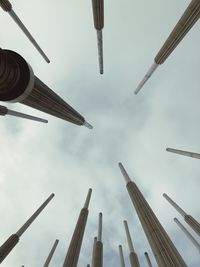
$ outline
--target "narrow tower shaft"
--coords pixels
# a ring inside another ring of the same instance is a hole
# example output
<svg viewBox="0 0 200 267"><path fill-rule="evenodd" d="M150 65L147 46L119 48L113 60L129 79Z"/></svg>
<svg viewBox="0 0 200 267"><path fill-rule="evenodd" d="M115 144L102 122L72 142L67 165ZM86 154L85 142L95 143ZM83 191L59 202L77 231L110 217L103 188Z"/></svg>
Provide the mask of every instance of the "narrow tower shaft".
<svg viewBox="0 0 200 267"><path fill-rule="evenodd" d="M144 254L147 261L149 267L153 267L148 254L146 251Z"/></svg>
<svg viewBox="0 0 200 267"><path fill-rule="evenodd" d="M56 239L50 252L47 258L43 267L48 267L52 258L58 244L59 240L57 239Z"/></svg>
<svg viewBox="0 0 200 267"><path fill-rule="evenodd" d="M119 253L120 259L121 267L125 267L125 263L123 254L123 250L121 245L119 245Z"/></svg>
<svg viewBox="0 0 200 267"><path fill-rule="evenodd" d="M166 151L182 155L194 158L200 159L200 154L198 153L191 152L175 149L171 148L167 148Z"/></svg>
<svg viewBox="0 0 200 267"><path fill-rule="evenodd" d="M92 257L92 261L91 266L94 267L94 262L95 254L97 239L97 237L94 237L93 246Z"/></svg>
<svg viewBox="0 0 200 267"><path fill-rule="evenodd" d="M103 267L103 251L102 234L102 213L99 213L99 217L98 234L97 241L96 241L94 253L94 265L91 267Z"/></svg>
<svg viewBox="0 0 200 267"><path fill-rule="evenodd" d="M131 199L139 218L145 233L153 252L159 267L166 267L170 266L183 267L187 267L184 261L180 255L177 250L160 223L142 194L135 183L131 181L129 181L126 186Z"/></svg>
<svg viewBox="0 0 200 267"><path fill-rule="evenodd" d="M89 201L91 196L92 190L93 189L89 189L88 193L84 206L81 211L75 228L69 247L64 261L63 267L76 267L77 265L81 247L85 229L88 215L89 211L88 210Z"/></svg>

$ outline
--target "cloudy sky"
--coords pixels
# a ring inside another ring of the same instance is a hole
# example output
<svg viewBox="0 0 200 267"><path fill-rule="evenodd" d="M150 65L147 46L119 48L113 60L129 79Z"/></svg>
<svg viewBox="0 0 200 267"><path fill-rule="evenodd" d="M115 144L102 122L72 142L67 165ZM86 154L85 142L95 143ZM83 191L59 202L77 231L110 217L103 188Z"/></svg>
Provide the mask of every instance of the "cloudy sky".
<svg viewBox="0 0 200 267"><path fill-rule="evenodd" d="M94 126L93 130L71 124L47 115L20 104L8 104L10 108L49 119L48 125L8 117L0 118L0 209L1 213L0 228L0 243L4 242L8 236L15 232L46 198L54 191L56 196L21 238L20 242L3 263L3 267L18 266L43 266L54 240L58 238L60 242L50 266L62 266L79 212L83 205L88 189L94 188L89 209L90 211L78 266L85 266L90 262L93 238L97 234L98 212L103 211L104 266L119 266L118 245L123 244L125 258L128 266L128 251L123 224L124 219L128 220L135 247L142 266L147 266L144 257L144 251L148 251L154 264L153 256L127 192L124 181L117 165L121 160L130 176L137 184L180 252L188 266L195 267L199 266L199 253L182 233L172 220L175 216L183 222L183 220L161 195L165 192L170 196L186 211L200 221L199 207L200 167L198 160L165 152L166 147L172 147L200 153L199 100L200 96L199 51L200 34L198 21L174 52L156 72L137 96L133 95L135 88L153 62L153 59L189 3L185 0L155 0L149 1L105 0L104 55L104 75L99 75L96 36L93 24L91 1L76 0L46 1L31 1L19 0L13 2L13 8L52 61L49 65L45 62L6 12L0 11L1 47L17 51L29 62L37 76L76 109ZM191 230L192 234L200 241L197 235Z"/></svg>

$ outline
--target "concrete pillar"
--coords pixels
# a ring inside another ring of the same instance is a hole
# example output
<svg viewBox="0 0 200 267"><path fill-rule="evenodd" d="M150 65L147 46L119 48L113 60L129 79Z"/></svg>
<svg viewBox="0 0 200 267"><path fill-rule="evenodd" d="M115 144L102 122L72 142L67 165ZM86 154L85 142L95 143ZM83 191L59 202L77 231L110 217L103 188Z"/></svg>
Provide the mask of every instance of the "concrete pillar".
<svg viewBox="0 0 200 267"><path fill-rule="evenodd" d="M174 218L175 223L178 225L178 226L184 233L193 244L197 249L200 254L200 245L196 240L189 232L180 222L177 218Z"/></svg>
<svg viewBox="0 0 200 267"><path fill-rule="evenodd" d="M123 250L121 245L119 245L119 253L120 259L121 267L125 267L125 263L123 254Z"/></svg>
<svg viewBox="0 0 200 267"><path fill-rule="evenodd" d="M88 193L84 206L81 210L72 238L64 261L63 267L76 267L77 265L81 247L85 229L86 224L89 211L88 210L89 202L91 197L92 189L89 189Z"/></svg>
<svg viewBox="0 0 200 267"><path fill-rule="evenodd" d="M151 247L159 267L167 267L171 266L182 267L187 267L184 261L174 245L167 234L154 213L146 200L135 183L131 181L129 177L126 177L127 173L121 163L119 163L119 166L127 184L126 185L128 192L137 213L141 223L144 231Z"/></svg>
<svg viewBox="0 0 200 267"><path fill-rule="evenodd" d="M124 223L126 235L129 248L130 254L129 252L129 256L130 262L132 267L140 267L140 265L138 257L134 249L133 244L130 233L128 226L128 224L126 220L125 219ZM127 180L127 172L125 176L126 178Z"/></svg>
<svg viewBox="0 0 200 267"><path fill-rule="evenodd" d="M58 244L59 240L57 239L56 239L50 252L46 260L44 265L42 266L44 267L48 267L52 258Z"/></svg>
<svg viewBox="0 0 200 267"><path fill-rule="evenodd" d="M0 263L5 259L18 242L20 237L27 229L31 224L37 217L46 206L51 200L54 196L54 194L51 194L47 199L36 211L26 222L16 233L11 235L3 244L0 248Z"/></svg>
<svg viewBox="0 0 200 267"><path fill-rule="evenodd" d="M103 267L103 251L102 234L102 213L99 213L99 219L98 232L97 241L95 246L94 259L94 263L93 267Z"/></svg>
<svg viewBox="0 0 200 267"><path fill-rule="evenodd" d="M149 256L147 252L144 253L144 254L147 261L149 267L153 267L153 266L151 262Z"/></svg>
<svg viewBox="0 0 200 267"><path fill-rule="evenodd" d="M194 158L200 159L200 154L192 152L185 151L171 148L166 148L166 151L182 155Z"/></svg>
<svg viewBox="0 0 200 267"><path fill-rule="evenodd" d="M157 67L159 65L163 64L168 57L174 50L199 18L200 16L200 5L199 0L192 0L180 19L167 39L156 56L154 60L154 63L150 70L147 73L142 81L136 89L134 94L137 94L154 71Z"/></svg>
<svg viewBox="0 0 200 267"><path fill-rule="evenodd" d="M168 195L164 193L163 196L179 213L180 214L181 214L187 224L200 236L200 226L199 222L196 221L192 216L185 213L186 212L182 210Z"/></svg>
<svg viewBox="0 0 200 267"><path fill-rule="evenodd" d="M95 252L97 240L97 237L94 237L93 247L92 256L92 262L91 266L94 267L94 264Z"/></svg>
<svg viewBox="0 0 200 267"><path fill-rule="evenodd" d="M81 115L74 109L52 90L37 77L35 76L33 71L29 64L25 60L22 56L13 51L0 49L0 70L2 74L0 77L0 101L20 102L21 103L56 117L75 124L79 125L83 125L91 129L92 127L89 123L88 124L82 115Z"/></svg>

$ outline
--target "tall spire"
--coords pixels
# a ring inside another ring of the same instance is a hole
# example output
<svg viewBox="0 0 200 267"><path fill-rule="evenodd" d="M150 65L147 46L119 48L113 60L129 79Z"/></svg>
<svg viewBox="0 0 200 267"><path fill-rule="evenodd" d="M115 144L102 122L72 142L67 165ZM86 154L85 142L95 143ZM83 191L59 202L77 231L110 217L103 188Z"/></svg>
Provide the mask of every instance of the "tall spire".
<svg viewBox="0 0 200 267"><path fill-rule="evenodd" d="M129 256L130 262L132 267L140 267L140 263L139 262L138 257L134 249L133 244L130 233L127 221L125 220L124 219L124 224L127 240L129 248L130 253Z"/></svg>
<svg viewBox="0 0 200 267"><path fill-rule="evenodd" d="M16 23L21 29L34 46L47 63L51 63L50 62L49 58L48 58L40 47L32 36L28 30L22 22L14 11L12 7L12 4L7 0L0 0L0 5L4 11L8 12L8 13Z"/></svg>
<svg viewBox="0 0 200 267"><path fill-rule="evenodd" d="M95 252L97 240L97 237L94 237L93 246L92 257L92 261L91 266L94 267L94 266Z"/></svg>
<svg viewBox="0 0 200 267"><path fill-rule="evenodd" d="M92 267L103 267L103 251L102 234L102 213L99 213L99 217L98 234L97 241L96 241L94 253L94 263Z"/></svg>
<svg viewBox="0 0 200 267"><path fill-rule="evenodd" d="M122 245L119 245L119 253L120 259L121 267L125 267L125 263L123 253Z"/></svg>
<svg viewBox="0 0 200 267"><path fill-rule="evenodd" d="M2 116L9 115L22 118L31 120L45 123L48 123L48 121L44 119L39 118L34 116L29 115L19 112L11 110L4 106L1 106L0 104L0 115Z"/></svg>
<svg viewBox="0 0 200 267"><path fill-rule="evenodd" d="M36 211L26 222L16 233L11 235L3 244L0 248L0 263L3 261L12 250L18 242L20 237L27 229L36 218L52 199L54 196L54 194L51 194L47 199Z"/></svg>
<svg viewBox="0 0 200 267"><path fill-rule="evenodd" d="M153 267L148 254L146 251L144 254L147 261L149 267Z"/></svg>
<svg viewBox="0 0 200 267"><path fill-rule="evenodd" d="M84 206L83 207L81 210L72 238L64 261L63 267L76 267L77 265L81 247L85 229L87 221L88 213L89 213L88 208L90 197L91 197L92 189L89 189Z"/></svg>
<svg viewBox="0 0 200 267"><path fill-rule="evenodd" d="M181 209L168 195L164 193L163 196L177 211L181 214L187 224L200 236L200 226L199 222L198 222L190 215L186 214L186 212Z"/></svg>
<svg viewBox="0 0 200 267"><path fill-rule="evenodd" d="M174 221L178 226L185 234L188 238L198 250L200 253L200 245L196 240L190 233L181 223L177 218L174 218Z"/></svg>
<svg viewBox="0 0 200 267"><path fill-rule="evenodd" d="M167 234L154 213L147 202L137 186L133 181L129 181L126 186L131 199L139 218L142 225L144 231L151 247L159 267L167 266L186 267L185 263Z"/></svg>
<svg viewBox="0 0 200 267"><path fill-rule="evenodd" d="M160 50L156 56L154 60L153 66L151 68L147 73L142 81L138 86L135 91L136 95L141 89L146 82L150 77L157 67L159 65L163 64L168 57L178 45L192 27L200 17L200 4L199 0L192 0L180 19L169 36Z"/></svg>
<svg viewBox="0 0 200 267"><path fill-rule="evenodd" d="M98 50L99 64L99 68L100 74L103 74L103 37L102 30L104 26L104 0L92 0L93 13L94 25L95 28L97 32L97 38Z"/></svg>
<svg viewBox="0 0 200 267"><path fill-rule="evenodd" d="M57 239L56 239L50 252L47 258L43 267L48 267L52 258L58 244L59 240Z"/></svg>
<svg viewBox="0 0 200 267"><path fill-rule="evenodd" d="M21 103L46 113L69 122L79 125L83 125L91 129L92 127L89 123L88 124L82 115L81 115L52 90L37 77L34 75L33 71L30 66L20 55L13 51L0 49L0 71L2 74L0 77L0 101L20 102Z"/></svg>
<svg viewBox="0 0 200 267"><path fill-rule="evenodd" d="M200 159L200 154L198 153L190 152L176 149L170 148L166 148L166 151L182 155L194 158Z"/></svg>

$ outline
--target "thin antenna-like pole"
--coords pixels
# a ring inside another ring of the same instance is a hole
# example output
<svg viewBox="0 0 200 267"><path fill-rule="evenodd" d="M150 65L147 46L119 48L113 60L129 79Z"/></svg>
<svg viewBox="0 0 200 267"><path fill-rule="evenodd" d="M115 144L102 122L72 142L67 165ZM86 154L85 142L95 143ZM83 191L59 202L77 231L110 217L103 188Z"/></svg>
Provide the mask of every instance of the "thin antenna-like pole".
<svg viewBox="0 0 200 267"><path fill-rule="evenodd" d="M125 263L123 253L122 245L119 245L119 251L120 259L121 267L125 267Z"/></svg>
<svg viewBox="0 0 200 267"><path fill-rule="evenodd" d="M47 258L43 267L48 267L51 260L55 251L59 241L60 240L56 239L50 252Z"/></svg>
<svg viewBox="0 0 200 267"><path fill-rule="evenodd" d="M98 229L98 233L97 240L94 245L94 252L93 256L94 260L92 261L93 263L92 267L103 267L103 251L102 234L102 213L99 213L99 218Z"/></svg>
<svg viewBox="0 0 200 267"><path fill-rule="evenodd" d="M25 26L14 11L13 12L12 5L8 0L0 0L0 5L4 11L8 12L8 13L16 23L21 29L37 50L40 54L45 60L48 63L50 63L50 61L49 59L37 43L33 37Z"/></svg>
<svg viewBox="0 0 200 267"><path fill-rule="evenodd" d="M131 180L125 169L122 164L123 163L118 163L119 167L124 178L127 184L130 182L131 182Z"/></svg>
<svg viewBox="0 0 200 267"><path fill-rule="evenodd" d="M181 206L179 206L165 193L164 192L163 197L178 211L184 218L186 215L185 211L184 211L179 207Z"/></svg>
<svg viewBox="0 0 200 267"><path fill-rule="evenodd" d="M151 262L149 256L147 252L144 253L144 254L147 261L149 267L153 267L153 266Z"/></svg>
<svg viewBox="0 0 200 267"><path fill-rule="evenodd" d="M94 237L93 246L92 257L92 261L91 266L94 267L95 251L96 249L97 237Z"/></svg>
<svg viewBox="0 0 200 267"><path fill-rule="evenodd" d="M131 252L135 252L134 249L133 244L130 233L128 226L128 224L126 220L124 220L124 225L126 233L127 240L129 248L130 253Z"/></svg>
<svg viewBox="0 0 200 267"><path fill-rule="evenodd" d="M92 190L91 187L88 191L88 192L84 206L84 208L88 209L90 200L91 198Z"/></svg>
<svg viewBox="0 0 200 267"><path fill-rule="evenodd" d="M190 157L200 159L200 154L198 153L190 152L176 149L170 148L166 148L166 151L171 152L176 154L180 154L181 155Z"/></svg>
<svg viewBox="0 0 200 267"><path fill-rule="evenodd" d="M99 213L99 221L98 230L98 234L97 241L103 242L102 241L102 213Z"/></svg>

